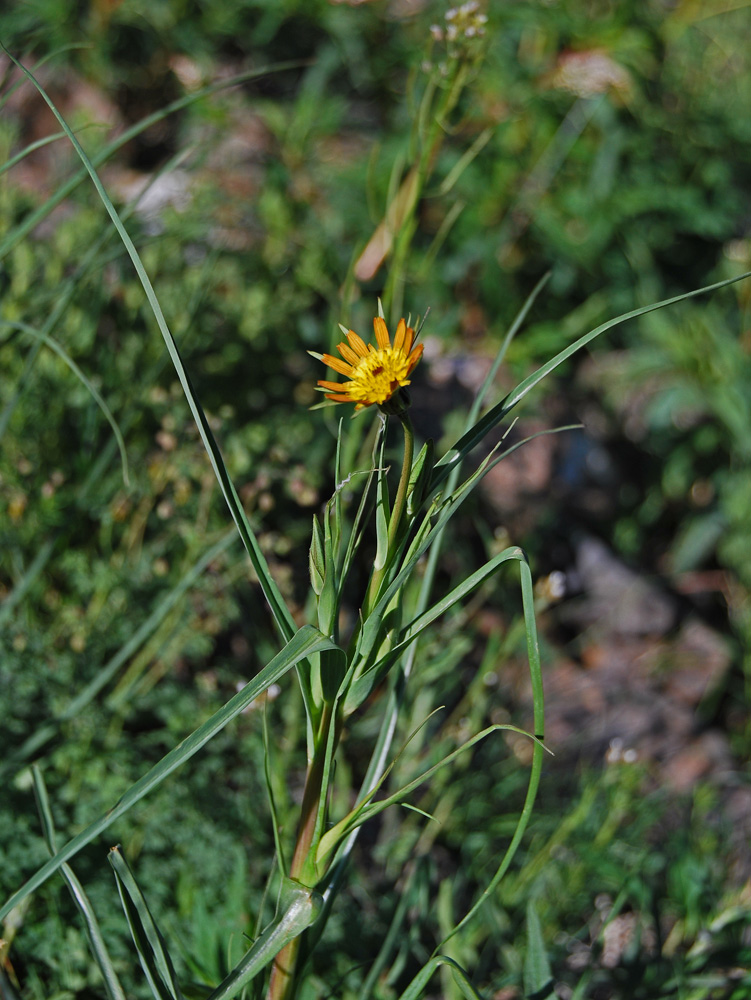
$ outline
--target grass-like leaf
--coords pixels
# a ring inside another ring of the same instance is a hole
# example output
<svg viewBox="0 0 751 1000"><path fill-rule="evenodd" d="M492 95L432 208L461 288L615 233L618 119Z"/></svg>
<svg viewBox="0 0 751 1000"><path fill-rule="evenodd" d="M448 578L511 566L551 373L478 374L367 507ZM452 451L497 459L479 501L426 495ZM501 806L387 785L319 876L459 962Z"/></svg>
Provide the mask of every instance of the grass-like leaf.
<svg viewBox="0 0 751 1000"><path fill-rule="evenodd" d="M100 267L115 257L104 254L105 247L113 236L113 229L108 226L83 255L78 265L73 272L61 285L57 292L55 304L39 331L40 335L50 335L57 327L69 304L78 285L94 267ZM0 413L0 440L4 436L15 409L18 404L29 381L42 345L42 340L37 340L29 352L22 372L13 391ZM122 212L121 218L124 222L136 209L139 202L160 176L169 172L177 166L184 154L181 152L172 157L159 171L153 174L147 186L140 193Z"/></svg>
<svg viewBox="0 0 751 1000"><path fill-rule="evenodd" d="M132 261L168 351L218 482L280 632L286 642L290 640L295 630L294 621L269 570L265 559L226 468L218 446L183 363L176 343L170 331L153 287L139 255L100 179L93 164L47 93L29 71L5 50L13 61L29 79L45 101L65 132L89 175L110 218Z"/></svg>
<svg viewBox="0 0 751 1000"><path fill-rule="evenodd" d="M318 851L317 861L321 862L330 854L355 826L360 826L392 805L399 803L409 794L426 781L434 774L479 742L496 731L507 730L527 736L531 735L518 727L508 724L495 724L479 732L417 777L387 797L374 803L358 806L325 834L321 839Z"/></svg>
<svg viewBox="0 0 751 1000"><path fill-rule="evenodd" d="M0 909L0 921L22 900L42 884L67 861L98 836L196 753L257 697L295 665L318 652L337 649L334 643L312 626L307 625L300 629L280 652L237 694L209 719L166 755L140 779L131 786L115 805L64 846L57 855L38 870Z"/></svg>
<svg viewBox="0 0 751 1000"><path fill-rule="evenodd" d="M465 1000L482 1000L480 995L471 984L468 974L456 961L445 955L439 955L432 958L414 978L408 987L401 995L399 1000L421 1000L425 989L436 970L442 966L446 966L451 969L453 977Z"/></svg>
<svg viewBox="0 0 751 1000"><path fill-rule="evenodd" d="M113 963L106 946L96 914L81 884L69 865L64 864L60 870L67 884L76 906L83 919L92 954L102 974L106 991L110 1000L125 1000L125 994L114 968ZM56 852L56 837L53 818L46 787L40 769L34 765L32 769L33 785L44 836L49 850L53 857Z"/></svg>
<svg viewBox="0 0 751 1000"><path fill-rule="evenodd" d="M0 166L0 176L15 166L29 155L43 147L61 139L66 139L66 134L63 130L56 133L46 136L28 145Z"/></svg>
<svg viewBox="0 0 751 1000"><path fill-rule="evenodd" d="M537 384L574 354L606 331L627 321L691 298L714 291L750 277L751 271L630 311L607 321L585 334L559 353L522 381L506 397L493 407L464 434L436 463L430 489L436 489L446 477L453 466L463 460L473 448L481 442L527 394Z"/></svg>
<svg viewBox="0 0 751 1000"><path fill-rule="evenodd" d="M48 538L39 548L34 558L30 564L16 581L12 591L5 598L0 608L0 627L10 618L14 610L21 602L45 567L54 547L54 541ZM0 775L2 772L2 765L0 765Z"/></svg>
<svg viewBox="0 0 751 1000"><path fill-rule="evenodd" d="M115 873L118 889L125 914L142 966L155 1000L182 1000L182 995L171 959L163 937L149 909L148 905L131 869L118 846L111 849L108 857Z"/></svg>
<svg viewBox="0 0 751 1000"><path fill-rule="evenodd" d="M519 563L524 617L533 701L533 721L535 737L532 764L524 803L512 839L496 872L488 885L466 914L440 944L439 949L475 916L485 901L492 895L511 864L530 820L540 781L544 754L544 701L542 675L534 607L534 590L531 572L526 558Z"/></svg>
<svg viewBox="0 0 751 1000"><path fill-rule="evenodd" d="M164 107L146 116L120 134L102 150L97 153L91 162L94 168L100 166L141 133L172 115L210 95L272 73L299 68L303 64L298 59L246 71L202 88L175 100ZM32 231L87 178L88 168L84 168L76 173L56 190L54 194L42 205L31 213L0 242L0 261ZM0 47L33 83L52 108L51 101L27 69L13 57L1 41ZM61 122L65 134L70 138L71 132L53 107L53 111ZM39 65L46 60L40 60Z"/></svg>
<svg viewBox="0 0 751 1000"><path fill-rule="evenodd" d="M320 910L321 900L318 894L302 887L288 882L282 895L281 906L282 913L260 936L231 973L209 996L206 1000L231 1000L260 972L271 962L284 946L299 936L316 918Z"/></svg>
<svg viewBox="0 0 751 1000"><path fill-rule="evenodd" d="M555 1000L556 994L553 988L553 979L550 965L544 943L541 924L533 901L529 900L527 907L527 948L524 965L524 984L525 996L532 1000Z"/></svg>

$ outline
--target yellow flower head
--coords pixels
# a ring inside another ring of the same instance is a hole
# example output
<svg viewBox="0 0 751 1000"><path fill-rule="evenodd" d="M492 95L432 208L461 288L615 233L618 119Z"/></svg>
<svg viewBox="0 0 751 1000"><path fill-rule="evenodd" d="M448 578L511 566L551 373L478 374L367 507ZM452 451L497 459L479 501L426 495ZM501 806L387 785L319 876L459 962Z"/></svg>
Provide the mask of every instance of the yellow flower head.
<svg viewBox="0 0 751 1000"><path fill-rule="evenodd" d="M401 388L410 384L410 376L423 352L423 344L414 347L415 329L406 325L404 318L399 321L392 345L385 321L380 316L373 320L377 346L366 344L358 334L351 330L345 332L348 343L339 343L338 350L344 360L328 354L314 355L333 370L349 378L348 382L335 382L320 380L317 384L325 390L327 398L336 402L354 402L356 411L374 404L382 405L388 402Z"/></svg>

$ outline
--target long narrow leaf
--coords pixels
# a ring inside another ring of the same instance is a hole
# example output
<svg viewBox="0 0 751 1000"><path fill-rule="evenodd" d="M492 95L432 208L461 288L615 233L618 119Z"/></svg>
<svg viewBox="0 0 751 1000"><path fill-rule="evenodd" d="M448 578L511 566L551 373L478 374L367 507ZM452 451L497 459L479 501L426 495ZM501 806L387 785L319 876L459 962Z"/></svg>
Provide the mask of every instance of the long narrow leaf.
<svg viewBox="0 0 751 1000"><path fill-rule="evenodd" d="M525 801L513 836L499 867L486 888L470 909L438 947L441 948L469 921L473 918L486 900L492 895L511 864L529 823L540 782L544 752L544 704L542 676L534 610L534 594L532 577L527 560L520 562L521 584L533 702L535 740L532 763Z"/></svg>
<svg viewBox="0 0 751 1000"><path fill-rule="evenodd" d="M304 64L298 59L246 71L202 88L182 97L141 119L96 154L92 162L95 167L102 165L118 151L147 129L168 117L210 95L271 73L298 68ZM66 182L41 206L25 218L0 244L0 261L33 230L84 181L88 173L87 169L81 169ZM31 74L14 58L0 40L0 46L18 67L31 79ZM32 78L35 86L40 87ZM39 65L46 60L40 60ZM64 128L67 135L69 130Z"/></svg>
<svg viewBox="0 0 751 1000"><path fill-rule="evenodd" d="M432 623L464 599L498 570L502 564L511 560L519 561L526 558L520 547L510 547L498 554L469 576L465 580L426 611L414 619L401 631L401 637L388 652L354 682L348 694L348 705L357 705L362 703L372 689L400 657Z"/></svg>
<svg viewBox="0 0 751 1000"><path fill-rule="evenodd" d="M94 242L84 254L78 266L62 285L58 291L55 304L42 326L40 332L48 335L57 328L60 319L64 314L78 284L95 265L100 268L110 261L116 259L116 255L103 253L104 248L112 236L112 230L109 226L106 231ZM0 413L0 439L4 436L16 407L29 380L41 348L41 342L37 341L28 354L23 371L17 382L15 389ZM175 169L186 153L181 150L152 175L146 187L124 209L121 216L123 222L135 211L140 201L151 187L164 175Z"/></svg>
<svg viewBox="0 0 751 1000"><path fill-rule="evenodd" d="M392 650L389 655L399 655L432 623L465 598L498 570L502 564L512 560L519 561L526 559L523 550L516 545L502 551L469 576L460 584L414 620L404 630L404 638ZM373 669L379 668L377 663Z"/></svg>
<svg viewBox="0 0 751 1000"><path fill-rule="evenodd" d="M43 98L64 130L87 171L133 263L180 381L198 430L215 474L280 632L287 642L294 633L295 623L272 576L226 468L211 428L198 400L174 339L170 331L151 283L136 248L121 221L97 174L93 164L46 92L27 69L8 53L13 62L24 72Z"/></svg>
<svg viewBox="0 0 751 1000"><path fill-rule="evenodd" d="M309 926L319 913L321 900L319 895L300 886L294 887L289 886L285 893L285 903L283 915L274 921L262 934L227 978L210 995L206 1000L231 1000L261 971L270 963L284 946L297 937Z"/></svg>
<svg viewBox="0 0 751 1000"><path fill-rule="evenodd" d="M54 858L39 869L0 909L0 921L4 918L12 908L42 884L67 861L98 836L196 753L254 700L296 664L320 651L337 649L334 643L311 626L307 625L300 629L285 647L236 695L209 719L166 755L140 779L132 785L113 807L65 845Z"/></svg>
<svg viewBox="0 0 751 1000"><path fill-rule="evenodd" d="M469 410L465 427L465 433L469 431L476 421L487 394L494 381L498 371L504 360L511 344L524 323L532 307L550 279L551 272L547 272L537 283L523 304L506 333L489 370Z"/></svg>
<svg viewBox="0 0 751 1000"><path fill-rule="evenodd" d="M66 133L62 131L44 137L28 145L0 166L0 176L4 173L11 169L29 155L41 148L55 141L66 138Z"/></svg>
<svg viewBox="0 0 751 1000"><path fill-rule="evenodd" d="M265 785L272 826L277 862L280 872L284 878L288 877L288 868L280 835L280 826L273 787L272 776L272 752L269 738L267 704L263 707L263 719L262 734L264 751L263 762Z"/></svg>
<svg viewBox="0 0 751 1000"><path fill-rule="evenodd" d="M436 464L430 488L435 489L445 478L453 466L464 459L469 453L539 382L579 350L608 330L627 321L693 297L720 289L751 276L751 270L737 276L630 311L605 322L578 339L547 362L525 379L502 400L492 408L446 452Z"/></svg>
<svg viewBox="0 0 751 1000"><path fill-rule="evenodd" d="M415 905L413 887L418 867L415 865L408 870L406 877L406 883L399 888L400 896L388 929L375 960L371 966L364 982L359 991L358 1000L368 1000L380 978L390 957L398 946L404 935L404 927L407 921L409 912Z"/></svg>
<svg viewBox="0 0 751 1000"><path fill-rule="evenodd" d="M119 847L112 847L108 857L114 871L123 907L139 957L143 969L156 1000L183 1000L173 965L163 937L156 924L141 890Z"/></svg>
<svg viewBox="0 0 751 1000"><path fill-rule="evenodd" d="M52 552L54 542L48 539L39 549L31 563L17 582L9 595L3 599L3 603L0 607L0 625L4 624L10 617L15 608L19 605L33 584L44 568Z"/></svg>
<svg viewBox="0 0 751 1000"><path fill-rule="evenodd" d="M494 724L478 733L405 785L387 797L371 804L360 805L333 827L321 838L317 859L318 863L330 854L354 826L360 826L392 805L396 804L431 777L436 772L449 764L457 757L493 733L502 730L508 730L527 736L531 735L518 727L508 724Z"/></svg>
<svg viewBox="0 0 751 1000"><path fill-rule="evenodd" d="M432 958L414 978L408 987L401 995L399 1000L420 1000L432 976L440 966L448 966L451 970L458 986L466 1000L482 1000L481 996L473 987L465 970L455 961L447 956L439 955Z"/></svg>
<svg viewBox="0 0 751 1000"><path fill-rule="evenodd" d="M533 900L529 900L527 907L527 948L525 957L523 977L525 996L539 1000L556 1000L556 996L551 969L544 943L541 924Z"/></svg>
<svg viewBox="0 0 751 1000"><path fill-rule="evenodd" d="M58 46L38 59L36 66L39 68L67 52L87 48L89 44L81 42L74 42ZM22 76L13 84L5 88L0 96L0 112L10 102L13 96L22 86L25 81ZM3 84L7 83L10 78L7 67L4 74Z"/></svg>
<svg viewBox="0 0 751 1000"><path fill-rule="evenodd" d="M117 976L94 910L82 886L70 866L66 864L61 867L61 872L84 922L90 947L95 960L102 974L106 991L110 1000L125 1000L125 994ZM32 769L33 784L45 840L52 856L56 851L56 837L53 819L46 787L41 771L35 765Z"/></svg>

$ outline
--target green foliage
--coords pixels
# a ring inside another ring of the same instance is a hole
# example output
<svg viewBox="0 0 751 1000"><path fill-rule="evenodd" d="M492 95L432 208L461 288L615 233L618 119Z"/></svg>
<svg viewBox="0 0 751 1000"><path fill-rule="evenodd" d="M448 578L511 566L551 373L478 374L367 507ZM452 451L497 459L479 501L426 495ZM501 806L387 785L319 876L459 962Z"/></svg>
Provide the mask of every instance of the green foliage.
<svg viewBox="0 0 751 1000"><path fill-rule="evenodd" d="M337 652L324 651L302 693L285 678L257 702L263 683L236 694L280 649L256 577L295 621L313 620L328 635L357 616L357 601L334 592L348 566L356 588L363 573L340 536L342 507L354 516L370 470L393 462L391 442L373 462L361 423L350 428L334 481L329 471L336 441L331 425L308 413L315 374L304 349L326 346L334 317L363 330L378 290L391 316L432 307L428 332L447 346L462 332L462 352L492 354L543 272L552 271L545 298L531 306L524 335L508 347L509 384L525 388L479 425L484 432L540 380L529 373L607 317L747 269L750 251L740 225L748 183L751 74L742 53L743 13L632 3L490 4L488 30L456 92L445 82L450 51L429 36L444 10L385 17L383 6L249 0L204 4L33 0L0 13L0 38L30 62L44 58L48 85L69 69L109 96L128 125L180 97L179 58L206 82L230 67L296 60L296 67L185 103L166 122L116 151L101 128L78 133L89 155L169 177L176 167L190 176L190 201L148 214L115 197L207 417L203 435L218 438L256 569L254 578L227 532L226 511L141 287L101 208L79 184L59 209L16 177L37 154L23 151L36 138L11 100L0 124L3 158L20 155L0 187L2 313L0 317L0 695L6 711L0 741L0 903L48 859L26 764L40 763L60 841L81 845L145 773L165 780L73 861L128 995L143 996L103 855L119 839L157 926L163 929L185 996L205 996L246 959L248 976L270 958L296 900L277 908L273 821L285 850L294 840L307 745L345 678ZM447 593L437 623L416 580L398 585L383 518L384 582L372 604L379 626L365 636L337 770L326 756L332 817L350 827L383 807L353 797L378 779L366 758L375 742L386 765L402 747L382 797L410 788L410 809L388 809L351 851L351 890L336 898L321 947L307 939L311 995L414 997L439 990L448 997L548 987L548 970L577 997L744 997L750 984L726 970L748 966L748 901L726 883L730 862L710 794L699 789L681 827L669 825L665 800L639 767L542 778L547 792L531 843L514 841L526 793L510 728L470 747L477 732L510 722L503 690L486 682L524 649L524 624L507 611L508 634L482 641L457 608L473 587L515 609L519 597L490 573L519 554L490 552L490 569ZM731 615L745 649L751 635L747 341L727 297L646 315L610 336L626 353L603 363L595 387L620 420L639 409L635 439L652 460L650 479L618 509L613 537L633 557L660 545L671 576L716 565L731 573ZM81 912L50 880L14 911L0 968L23 998L85 996L103 991ZM456 454L418 459L405 508L439 549L450 506L424 511L436 488L453 495ZM389 267L355 280L352 263L392 204L401 212ZM215 735L187 767L167 775L164 756L203 725ZM233 173L225 135L253 118L257 146ZM406 679L416 662L404 643L426 627L416 683L382 687L400 652ZM619 965L603 963L609 925L624 916L632 933ZM454 930L500 870L504 876L477 918ZM103 402L125 441L130 479L126 482ZM213 725L234 696L237 714L225 731ZM389 603L398 595L415 613L399 621ZM519 852L515 867L497 868L511 841ZM471 431L458 450L464 457L481 434ZM311 510L320 517L308 560ZM396 720L387 741L378 718ZM565 64L570 49L593 57ZM420 777L451 755L451 767ZM42 183L63 190L58 172ZM261 707L271 736L264 750Z"/></svg>

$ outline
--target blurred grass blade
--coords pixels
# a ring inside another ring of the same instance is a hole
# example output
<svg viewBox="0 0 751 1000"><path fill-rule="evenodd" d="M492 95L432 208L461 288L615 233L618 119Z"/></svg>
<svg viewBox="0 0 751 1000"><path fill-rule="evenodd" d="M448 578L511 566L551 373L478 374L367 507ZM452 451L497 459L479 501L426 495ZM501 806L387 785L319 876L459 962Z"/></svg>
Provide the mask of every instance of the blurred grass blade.
<svg viewBox="0 0 751 1000"><path fill-rule="evenodd" d="M404 933L409 911L419 904L419 895L414 892L415 874L418 870L418 864L414 863L408 869L404 883L400 888L399 900L395 909L387 932L383 940L378 953L358 994L358 1000L368 1000L377 984L380 980L386 965L393 953L397 948Z"/></svg>
<svg viewBox="0 0 751 1000"><path fill-rule="evenodd" d="M525 997L529 1000L556 1000L556 996L551 969L544 943L540 921L533 901L531 899L527 905L526 917L527 929L527 948L524 963L524 973L523 977Z"/></svg>
<svg viewBox="0 0 751 1000"><path fill-rule="evenodd" d="M72 42L57 47L39 58L36 64L37 69L61 55L67 52L79 49L85 49L89 47L87 43L81 42ZM25 82L22 76L13 84L4 89L0 96L0 112ZM2 83L6 84L10 78L9 74L10 66L5 71Z"/></svg>
<svg viewBox="0 0 751 1000"><path fill-rule="evenodd" d="M107 226L106 230L88 249L73 273L62 285L58 292L54 306L40 329L40 333L49 335L57 326L78 284L87 274L94 263L101 267L111 260L118 259L113 255L103 255L102 251L113 235L112 227ZM41 341L37 341L29 353L22 372L14 390L0 414L0 440L4 435L14 411L19 402L28 383L42 345ZM124 209L121 217L123 221L133 213L146 193L160 178L174 169L184 156L185 152L180 152L165 163L163 167L152 175L147 185Z"/></svg>
<svg viewBox="0 0 751 1000"><path fill-rule="evenodd" d="M288 877L288 867L280 834L281 825L279 821L272 779L272 752L269 738L268 719L268 702L266 701L263 706L262 736L264 752L263 757L263 770L267 799L272 826L272 831L274 840L277 864L281 873L284 878Z"/></svg>
<svg viewBox="0 0 751 1000"><path fill-rule="evenodd" d="M436 259L451 230L467 204L464 200L456 200L443 219L416 272L415 279L415 284L421 284L427 280L433 270Z"/></svg>
<svg viewBox="0 0 751 1000"><path fill-rule="evenodd" d="M299 68L306 63L299 60L291 60L244 72L199 89L176 100L138 121L96 154L92 161L94 167L98 167L141 133L171 115L210 95L270 73ZM0 244L0 261L32 231L86 179L88 169L81 169L66 182L41 206L27 216ZM31 74L8 50L0 40L0 47L33 83L48 102L48 98ZM66 134L70 138L70 129L61 121Z"/></svg>
<svg viewBox="0 0 751 1000"><path fill-rule="evenodd" d="M0 777L35 754L58 733L61 723L78 715L114 677L120 668L156 630L160 624L211 563L238 539L235 530L231 529L217 542L209 548L157 605L149 616L110 660L102 666L90 683L82 690L52 722L37 730L16 750L0 763ZM5 602L0 612L0 623L6 607ZM17 594L14 588L6 603Z"/></svg>
<svg viewBox="0 0 751 1000"><path fill-rule="evenodd" d="M282 906L283 912L281 917L277 919L263 932L230 975L210 994L207 1000L231 1000L261 971L272 961L283 947L296 938L314 921L320 911L321 899L318 894L303 887L288 882L283 895Z"/></svg>
<svg viewBox="0 0 751 1000"><path fill-rule="evenodd" d="M462 155L443 180L438 189L438 195L443 196L449 193L466 169L479 154L493 136L494 128L490 127L483 130L477 137L472 144Z"/></svg>
<svg viewBox="0 0 751 1000"><path fill-rule="evenodd" d="M486 396L494 381L498 371L505 358L510 345L522 326L539 295L547 284L551 276L551 272L549 270L537 283L523 304L507 331L490 368L470 408L465 426L465 433L469 432L471 428L476 421Z"/></svg>
<svg viewBox="0 0 751 1000"><path fill-rule="evenodd" d="M66 139L66 133L62 131L44 137L28 145L23 149L0 166L0 177L4 173L11 169L29 155L43 147L61 139Z"/></svg>
<svg viewBox="0 0 751 1000"><path fill-rule="evenodd" d="M44 568L52 552L54 545L54 540L48 539L39 549L31 563L19 580L14 583L13 590L4 599L0 609L0 625L2 625L9 619L12 612L23 599L28 591Z"/></svg>
<svg viewBox="0 0 751 1000"><path fill-rule="evenodd" d="M106 991L110 1000L125 1000L125 994L116 973L93 908L81 884L69 866L65 863L60 870L67 884L76 906L83 918L90 947L95 960L102 974ZM54 824L47 791L41 771L35 765L32 769L33 785L45 841L51 854L56 854L56 838Z"/></svg>
<svg viewBox="0 0 751 1000"><path fill-rule="evenodd" d="M171 358L216 477L259 580L262 589L281 634L287 642L294 635L295 623L272 576L229 475L207 419L200 405L151 283L136 248L124 227L91 162L73 133L46 92L27 69L8 53L13 61L31 81L45 101L66 133L77 154L83 163L133 263Z"/></svg>
<svg viewBox="0 0 751 1000"><path fill-rule="evenodd" d="M156 1000L183 1000L173 965L167 950L165 941L155 922L143 895L132 872L118 846L111 848L108 858L113 867L122 904L143 970Z"/></svg>
<svg viewBox="0 0 751 1000"><path fill-rule="evenodd" d="M42 884L67 861L98 836L197 752L272 684L299 662L323 650L338 649L332 641L309 624L300 629L285 647L237 694L209 719L166 755L140 779L131 786L113 807L65 845L54 858L39 869L0 909L0 920L6 916L12 908Z"/></svg>
<svg viewBox="0 0 751 1000"><path fill-rule="evenodd" d="M107 224L106 229L89 247L74 271L62 284L58 290L54 305L38 332L48 335L56 329L76 289L94 267L102 268L106 264L120 258L124 248L120 247L117 252L103 252L107 244L117 233ZM42 346L42 341L37 339L29 352L22 371L13 390L0 413L0 440L4 436L16 407L19 403L28 384ZM180 151L171 158L157 171L152 174L148 183L124 209L121 215L123 221L135 212L139 203L150 189L163 177L175 169L186 155L185 151ZM79 492L79 501L89 492L93 483L97 483L109 459L105 457L109 446L105 446L83 483ZM188 312L188 328L196 306L195 295L201 293L194 293ZM165 363L160 361L151 367L150 376L155 378ZM208 268L217 251L206 258L204 269ZM124 421L132 423L134 418L130 414ZM147 375L144 382L150 382Z"/></svg>
<svg viewBox="0 0 751 1000"><path fill-rule="evenodd" d="M473 987L465 970L455 961L447 956L439 955L431 959L415 977L407 988L400 996L398 1000L422 1000L425 994L425 990L430 980L438 968L442 966L448 966L451 970L455 981L465 1000L482 1000L481 996Z"/></svg>
<svg viewBox="0 0 751 1000"><path fill-rule="evenodd" d="M453 466L464 459L469 453L538 383L575 353L606 331L622 323L676 303L723 288L751 276L751 271L633 310L605 322L578 339L543 365L524 380L470 428L444 455L436 464L430 489L435 489L446 477Z"/></svg>
<svg viewBox="0 0 751 1000"><path fill-rule="evenodd" d="M123 436L119 426L102 396L84 373L68 354L60 344L47 334L32 327L25 323L0 320L0 325L22 332L46 345L59 356L81 382L99 407L112 429L120 454L123 479L126 489L130 484L128 462Z"/></svg>

